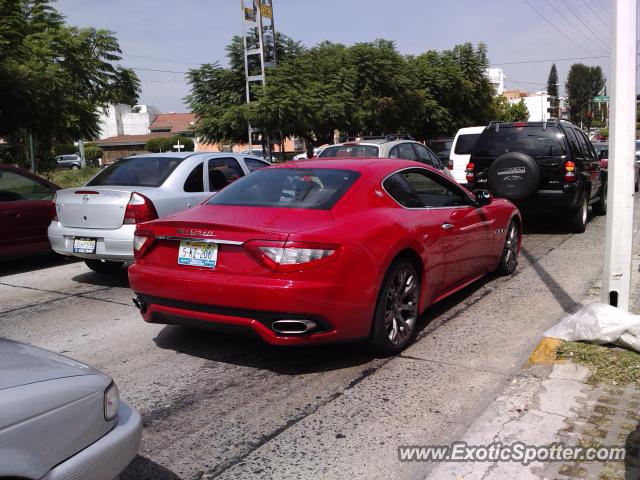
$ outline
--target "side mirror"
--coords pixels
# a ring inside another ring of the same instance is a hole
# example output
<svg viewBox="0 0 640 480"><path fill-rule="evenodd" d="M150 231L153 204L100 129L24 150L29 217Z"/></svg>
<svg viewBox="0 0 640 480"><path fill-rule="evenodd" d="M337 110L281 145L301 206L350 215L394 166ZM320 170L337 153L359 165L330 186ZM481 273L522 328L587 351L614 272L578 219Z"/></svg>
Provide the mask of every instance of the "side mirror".
<svg viewBox="0 0 640 480"><path fill-rule="evenodd" d="M493 195L487 190L478 190L474 192L475 194L475 202L476 206L481 207L487 205L491 203L493 199Z"/></svg>

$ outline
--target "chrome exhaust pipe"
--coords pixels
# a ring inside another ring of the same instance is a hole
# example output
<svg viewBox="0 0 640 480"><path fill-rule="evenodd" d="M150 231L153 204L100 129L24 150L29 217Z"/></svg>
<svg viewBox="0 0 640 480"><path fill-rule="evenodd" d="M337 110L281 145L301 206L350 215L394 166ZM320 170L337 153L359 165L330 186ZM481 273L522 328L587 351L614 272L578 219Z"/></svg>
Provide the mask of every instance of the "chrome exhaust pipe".
<svg viewBox="0 0 640 480"><path fill-rule="evenodd" d="M298 335L307 333L317 327L316 322L306 319L283 319L274 321L271 326L272 330L280 334L289 334Z"/></svg>
<svg viewBox="0 0 640 480"><path fill-rule="evenodd" d="M141 297L137 296L132 298L133 304L137 307L140 312L144 314L146 312L147 308L146 302L141 298Z"/></svg>

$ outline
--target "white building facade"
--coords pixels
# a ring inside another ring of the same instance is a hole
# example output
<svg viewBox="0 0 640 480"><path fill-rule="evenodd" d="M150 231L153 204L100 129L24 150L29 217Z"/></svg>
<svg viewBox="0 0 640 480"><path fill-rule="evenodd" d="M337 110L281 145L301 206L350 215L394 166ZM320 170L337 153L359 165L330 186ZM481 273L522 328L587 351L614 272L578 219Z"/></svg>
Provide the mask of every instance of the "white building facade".
<svg viewBox="0 0 640 480"><path fill-rule="evenodd" d="M504 71L500 68L489 68L485 70L485 72L487 77L494 88L497 95L503 95L505 88L505 82L506 76L504 75Z"/></svg>
<svg viewBox="0 0 640 480"><path fill-rule="evenodd" d="M100 133L98 139L103 139L121 135L143 135L149 133L151 125L159 113L158 109L149 105L136 105L132 107L128 105L121 104L113 105L109 104L104 110L99 112L99 121Z"/></svg>

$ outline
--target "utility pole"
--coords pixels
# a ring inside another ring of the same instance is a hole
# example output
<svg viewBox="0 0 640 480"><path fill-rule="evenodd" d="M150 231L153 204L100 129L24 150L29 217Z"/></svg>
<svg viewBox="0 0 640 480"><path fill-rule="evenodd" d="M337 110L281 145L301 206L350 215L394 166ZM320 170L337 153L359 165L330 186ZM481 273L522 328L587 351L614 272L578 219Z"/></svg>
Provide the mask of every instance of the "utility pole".
<svg viewBox="0 0 640 480"><path fill-rule="evenodd" d="M37 172L36 173L37 168L36 163L34 152L33 137L31 133L29 133L29 152L31 165L31 169L32 173L36 174Z"/></svg>
<svg viewBox="0 0 640 480"><path fill-rule="evenodd" d="M273 17L273 9L272 0L240 0L242 11L246 93L246 104L252 103L251 86L256 83L260 83L263 89L266 84L266 69L276 65L276 35ZM254 133L262 133L263 152L271 158L270 141L262 129L248 124L248 138L250 152L253 148Z"/></svg>
<svg viewBox="0 0 640 480"><path fill-rule="evenodd" d="M601 302L615 306L625 311L629 311L633 238L634 180L633 172L635 156L636 62L636 22L637 0L612 0L610 4L612 13L611 38L612 43L611 70L612 76L611 89L610 142L608 177L608 212L606 220L605 261Z"/></svg>

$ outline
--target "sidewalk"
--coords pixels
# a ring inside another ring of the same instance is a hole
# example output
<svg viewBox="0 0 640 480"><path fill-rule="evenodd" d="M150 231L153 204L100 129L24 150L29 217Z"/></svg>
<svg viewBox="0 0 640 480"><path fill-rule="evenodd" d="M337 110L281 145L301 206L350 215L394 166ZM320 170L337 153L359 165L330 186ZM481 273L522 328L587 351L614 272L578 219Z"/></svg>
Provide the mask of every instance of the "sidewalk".
<svg viewBox="0 0 640 480"><path fill-rule="evenodd" d="M616 446L626 447L626 460L589 462L583 461L534 462L527 465L517 462L458 462L438 463L426 474L428 479L464 480L505 479L560 479L564 480L583 479L605 480L622 479L640 479L640 384L593 383L592 372L589 368L569 361L555 361L555 348L561 341L542 341L530 359L530 363L519 372L505 391L488 407L459 440L473 446L488 446L493 443L508 445L519 442L529 445L541 446L556 443L583 447ZM640 315L640 250L636 244L633 269L634 283L632 311ZM600 285L595 285L584 300L585 304L599 301Z"/></svg>

